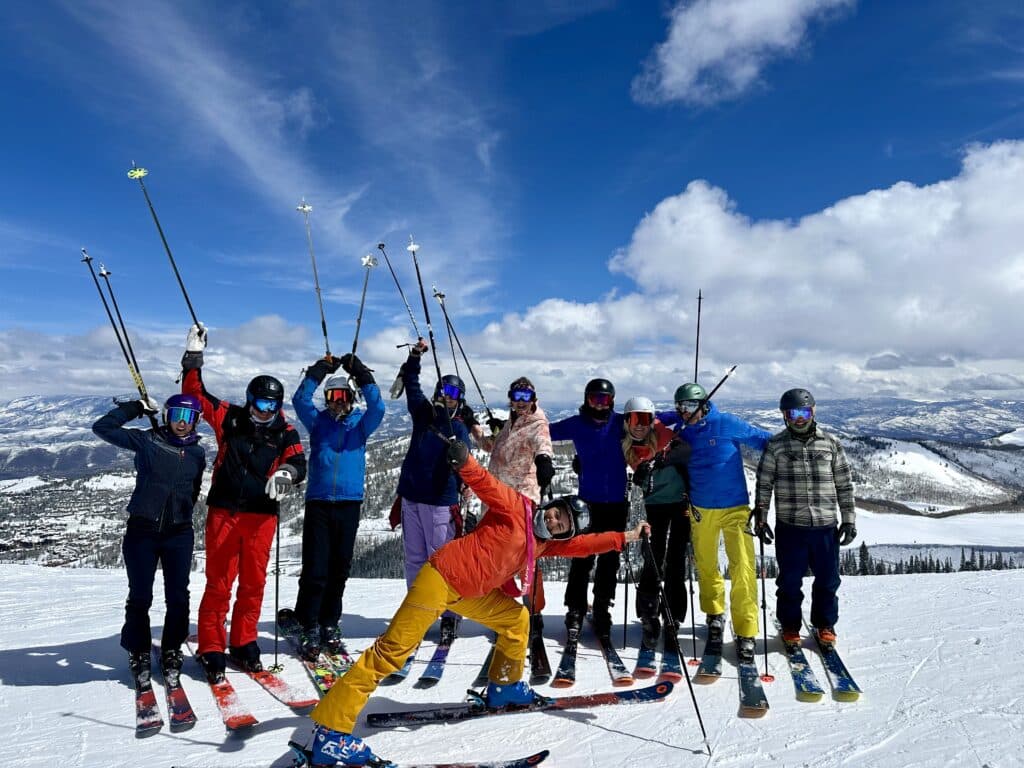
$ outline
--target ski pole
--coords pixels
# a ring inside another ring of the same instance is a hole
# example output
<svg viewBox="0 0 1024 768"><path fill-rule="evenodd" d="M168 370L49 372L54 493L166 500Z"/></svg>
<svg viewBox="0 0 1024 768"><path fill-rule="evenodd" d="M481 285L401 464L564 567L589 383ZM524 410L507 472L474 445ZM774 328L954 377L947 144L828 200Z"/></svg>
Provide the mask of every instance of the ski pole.
<svg viewBox="0 0 1024 768"><path fill-rule="evenodd" d="M133 167L127 173L128 177L139 182L160 237L171 264L194 324L198 327L201 327L194 310L173 256L143 181L144 176L148 175L148 169L136 166L133 161Z"/></svg>
<svg viewBox="0 0 1024 768"><path fill-rule="evenodd" d="M416 320L396 274L387 255L385 248L385 243L379 242L377 247L381 252L391 274L408 314L417 338L423 338L419 330Z"/></svg>
<svg viewBox="0 0 1024 768"><path fill-rule="evenodd" d="M312 265L312 269L314 280L315 291L318 300L322 331L325 344L325 356L330 359L331 355L329 345L327 327L318 275L317 267L314 253L309 216L313 206L308 205L303 197L301 202L295 209L302 213L304 217L309 251Z"/></svg>
<svg viewBox="0 0 1024 768"><path fill-rule="evenodd" d="M487 402L480 385L474 372L448 313L447 312L445 302L441 302L442 310L450 333L459 349L468 370L476 388L489 419L493 418L493 414ZM445 294L441 294L442 298Z"/></svg>
<svg viewBox="0 0 1024 768"><path fill-rule="evenodd" d="M406 249L412 256L420 292L422 304L430 342L431 351L437 376L438 386L441 385L442 376L437 353L435 339L430 319L429 310L417 257L417 252L420 246L414 242L412 235L410 235L410 243ZM454 429L452 421L452 415L446 405L443 409L447 418L448 424L452 439L454 439Z"/></svg>
<svg viewBox="0 0 1024 768"><path fill-rule="evenodd" d="M452 329L452 325L448 317L444 301L445 299L445 294L438 291L436 284L432 288L434 297L438 300L445 318L449 341L455 370L456 374L461 378L461 374L458 365L458 359L456 355Z"/></svg>
<svg viewBox="0 0 1024 768"><path fill-rule="evenodd" d="M698 377L699 347L700 343L700 326L701 316L702 294L701 290L699 288L698 295L698 305L696 329L695 360L694 363L694 377L693 381L696 382Z"/></svg>
<svg viewBox="0 0 1024 768"><path fill-rule="evenodd" d="M279 638L280 634L278 621L279 605L280 583L280 547L281 525L281 515L279 510L276 523L275 552L275 605L274 609L275 625L274 654L274 663L270 669L270 671L276 674L283 670L283 665L279 661L278 655L279 649Z"/></svg>
<svg viewBox="0 0 1024 768"><path fill-rule="evenodd" d="M86 249L82 247L81 251L83 255L81 261L87 265L111 324L116 339L122 352L131 376L142 399L147 401L148 393L141 375L137 366L133 361L134 355L130 355L112 314L110 308L104 295L95 271L92 265L92 257L88 255ZM151 420L156 427L155 417L151 416Z"/></svg>
<svg viewBox="0 0 1024 768"><path fill-rule="evenodd" d="M768 662L767 633L767 607L766 600L765 569L765 543L763 538L759 537L760 545L760 559L761 563L760 572L760 576L762 591L762 598L761 602L764 643L765 671L760 679L765 682L773 682L775 678L769 673Z"/></svg>
<svg viewBox="0 0 1024 768"><path fill-rule="evenodd" d="M368 283L370 272L378 263L372 255L368 254L361 258L361 264L365 268L365 272L359 309L356 321L356 326L351 355L355 356L356 352L363 313L364 309Z"/></svg>
<svg viewBox="0 0 1024 768"><path fill-rule="evenodd" d="M661 606L665 619L669 624L674 626L674 621L667 600L660 568L654 556L653 550L646 532L641 532L641 538L642 550L650 565L654 568L658 584ZM713 755L696 698L689 672L686 665L680 665L685 677L695 711L709 757ZM694 608L691 604L691 613Z"/></svg>
<svg viewBox="0 0 1024 768"><path fill-rule="evenodd" d="M691 665L696 666L700 663L697 657L696 632L695 627L694 593L693 582L695 567L695 560L692 541L692 532L691 539L688 543L687 548L688 572L688 582L690 606L692 653L692 657L689 663Z"/></svg>

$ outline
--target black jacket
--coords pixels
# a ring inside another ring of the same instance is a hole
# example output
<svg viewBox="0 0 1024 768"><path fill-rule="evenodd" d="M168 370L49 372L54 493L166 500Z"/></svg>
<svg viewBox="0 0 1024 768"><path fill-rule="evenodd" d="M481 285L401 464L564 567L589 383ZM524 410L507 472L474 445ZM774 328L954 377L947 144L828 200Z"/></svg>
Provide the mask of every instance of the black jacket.
<svg viewBox="0 0 1024 768"><path fill-rule="evenodd" d="M174 446L167 441L163 427L156 429L127 429L123 427L125 423L143 415L141 403L134 401L119 405L92 425L92 431L107 443L135 452L134 462L137 473L136 484L127 508L131 522L142 521L160 531L192 525L192 511L199 494L206 463L205 450L199 443L183 446Z"/></svg>

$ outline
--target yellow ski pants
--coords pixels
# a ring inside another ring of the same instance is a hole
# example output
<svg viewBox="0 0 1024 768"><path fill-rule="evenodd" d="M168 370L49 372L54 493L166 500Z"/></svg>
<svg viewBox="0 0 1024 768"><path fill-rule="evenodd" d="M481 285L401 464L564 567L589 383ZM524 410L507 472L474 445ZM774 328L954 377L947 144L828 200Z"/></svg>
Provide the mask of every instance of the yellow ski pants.
<svg viewBox="0 0 1024 768"><path fill-rule="evenodd" d="M724 539L731 585L730 594L730 614L735 634L746 637L756 637L758 633L757 594L757 579L753 538L745 532L751 508L744 505L730 508L697 508L701 516L701 522L692 521L692 541L699 580L700 608L706 614L725 614L725 582L720 570L718 557L720 537Z"/></svg>
<svg viewBox="0 0 1024 768"><path fill-rule="evenodd" d="M448 608L495 631L497 635L494 654L489 670L489 680L496 683L518 682L522 677L529 636L529 613L525 606L497 589L481 597L463 598L451 588L439 572L428 562L420 570L388 628L334 685L310 715L314 721L336 731L351 733L361 710L382 679L402 666L419 645L430 626Z"/></svg>

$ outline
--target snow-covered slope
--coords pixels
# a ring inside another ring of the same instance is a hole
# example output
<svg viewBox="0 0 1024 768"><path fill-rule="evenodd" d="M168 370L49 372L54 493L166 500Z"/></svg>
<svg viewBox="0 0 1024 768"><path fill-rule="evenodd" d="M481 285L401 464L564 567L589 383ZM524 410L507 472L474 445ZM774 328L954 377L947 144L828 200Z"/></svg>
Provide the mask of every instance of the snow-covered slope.
<svg viewBox="0 0 1024 768"><path fill-rule="evenodd" d="M727 659L723 678L710 686L694 686L714 756L706 754L685 682L666 703L553 714L516 715L455 725L388 731L358 730L378 752L401 762L512 757L545 747L553 751L547 765L568 768L599 766L859 766L935 768L964 765L998 768L1022 764L1024 707L1018 671L1002 661L1015 658L1024 612L1024 570L893 577L846 577L841 592L840 644L844 656L866 694L857 703L797 703L778 644L770 643L769 668L776 680L765 685L772 711L762 720L738 719L736 669ZM0 764L12 768L55 764L80 768L128 766L286 766L286 741L308 736L309 720L287 710L242 676L232 675L236 686L261 723L249 737L227 736L193 661L187 658L185 683L200 720L193 730L180 734L161 733L141 742L134 739L132 701L118 636L127 582L120 571L72 570L0 565L0 613L5 619L0 641L0 723L6 736L0 743ZM444 680L433 690L416 690L414 680L377 691L367 712L460 700L483 660L488 643L481 628L469 624L453 648ZM348 586L344 624L354 649L364 648L385 626L405 591L402 582L355 580ZM609 678L599 654L588 640L580 650L578 691L607 689ZM557 661L557 642L565 636L560 623L561 584L549 585L548 650ZM273 661L272 616L274 598L271 579L264 605L261 640L265 662ZM281 580L283 604L291 604L296 590L295 567L290 565ZM284 676L311 691L300 667L286 656ZM640 634L634 622L623 657L631 663ZM193 580L193 613L202 589L202 576ZM418 656L425 659L434 647L431 635ZM818 677L825 680L820 661L808 651ZM692 646L686 629L683 650Z"/></svg>

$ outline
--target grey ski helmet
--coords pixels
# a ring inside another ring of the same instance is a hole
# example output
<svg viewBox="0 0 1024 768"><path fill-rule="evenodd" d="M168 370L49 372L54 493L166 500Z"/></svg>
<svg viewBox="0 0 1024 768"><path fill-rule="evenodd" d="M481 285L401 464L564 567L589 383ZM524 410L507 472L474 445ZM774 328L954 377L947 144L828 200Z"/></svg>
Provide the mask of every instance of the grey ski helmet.
<svg viewBox="0 0 1024 768"><path fill-rule="evenodd" d="M586 532L589 528L591 523L591 516L589 507L586 502L575 495L566 495L553 500L541 506L535 508L533 519L533 532L538 539L545 540L557 539L564 540ZM561 506L569 512L570 530L554 536L548 529L544 517L545 510L557 506Z"/></svg>

